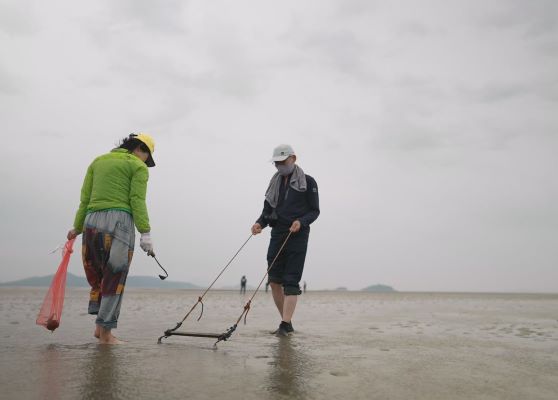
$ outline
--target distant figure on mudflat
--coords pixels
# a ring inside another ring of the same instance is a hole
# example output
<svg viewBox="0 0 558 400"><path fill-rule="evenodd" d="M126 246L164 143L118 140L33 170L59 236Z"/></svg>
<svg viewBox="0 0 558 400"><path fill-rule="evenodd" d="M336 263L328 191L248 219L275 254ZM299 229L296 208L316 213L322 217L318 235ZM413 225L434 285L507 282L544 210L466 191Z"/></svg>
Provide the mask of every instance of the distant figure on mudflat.
<svg viewBox="0 0 558 400"><path fill-rule="evenodd" d="M307 285L305 280L303 283L303 292L306 293Z"/></svg>
<svg viewBox="0 0 558 400"><path fill-rule="evenodd" d="M241 283L240 292L241 294L245 294L246 292L246 286L247 280L245 276L243 275L241 279Z"/></svg>

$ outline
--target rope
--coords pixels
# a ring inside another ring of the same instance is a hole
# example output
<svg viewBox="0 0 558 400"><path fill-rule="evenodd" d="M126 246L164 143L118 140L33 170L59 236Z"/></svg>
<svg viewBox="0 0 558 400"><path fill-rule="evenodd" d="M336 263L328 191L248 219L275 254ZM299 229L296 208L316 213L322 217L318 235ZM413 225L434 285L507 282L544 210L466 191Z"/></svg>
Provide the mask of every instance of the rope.
<svg viewBox="0 0 558 400"><path fill-rule="evenodd" d="M282 252L287 242L293 233L289 231L279 250L269 266L257 287L252 295L245 305L241 314L233 326L232 326L218 338L214 345L216 348L217 342L229 340L233 333L244 316L244 324L246 324L247 315L251 307L251 304L257 293ZM158 342L159 344L163 338L171 336L173 332L177 330L192 312L198 304L202 303L202 310L198 320L199 321L203 314L203 304L202 300L203 298L235 258L247 243L253 235L250 236L225 266L211 284L198 299L198 300L192 307L183 319L172 329L165 331L164 336L159 337Z"/></svg>
<svg viewBox="0 0 558 400"><path fill-rule="evenodd" d="M201 296L199 296L197 301L191 308L181 321L177 323L176 327L172 329L165 331L165 335L174 331L179 328L182 324L199 304L201 304L202 308L200 315L197 320L199 321L203 314L203 298L209 291L224 272L245 246L252 237L254 235L250 234L248 238L222 269L218 275L204 292Z"/></svg>
<svg viewBox="0 0 558 400"><path fill-rule="evenodd" d="M242 320L242 317L244 317L244 324L246 324L246 320L248 312L249 312L252 301L258 292L265 279L268 275L270 270L271 270L282 251L290 237L292 233L290 230L288 234L275 257L266 272L253 294L245 305L242 313L236 321L235 326Z"/></svg>
<svg viewBox="0 0 558 400"><path fill-rule="evenodd" d="M215 349L220 341L227 341L232 335L235 332L238 325L244 316L244 324L246 324L247 315L251 307L252 301L259 290L265 279L277 260L283 249L290 237L292 233L290 231L283 243L275 257L266 272L259 284L250 298L245 305L242 313L234 324L221 335L214 344ZM159 342L160 342L160 337Z"/></svg>

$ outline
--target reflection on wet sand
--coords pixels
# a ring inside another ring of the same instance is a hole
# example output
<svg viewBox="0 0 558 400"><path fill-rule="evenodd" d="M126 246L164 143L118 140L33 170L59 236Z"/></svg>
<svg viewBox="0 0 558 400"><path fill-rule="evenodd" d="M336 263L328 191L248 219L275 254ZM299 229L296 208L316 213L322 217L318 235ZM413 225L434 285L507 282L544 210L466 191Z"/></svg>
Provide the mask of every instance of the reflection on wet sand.
<svg viewBox="0 0 558 400"><path fill-rule="evenodd" d="M275 398L304 399L309 397L308 389L308 384L311 370L310 366L311 364L307 355L301 348L294 337L279 337L277 342L272 348L272 357L271 368L268 385L268 391L273 394Z"/></svg>
<svg viewBox="0 0 558 400"><path fill-rule="evenodd" d="M39 364L41 367L41 388L40 392L44 399L59 399L61 396L63 385L62 378L63 380L62 368L63 364L61 358L60 350L56 346L51 344L41 354L41 360Z"/></svg>
<svg viewBox="0 0 558 400"><path fill-rule="evenodd" d="M120 373L119 368L119 361L117 355L115 354L116 350L114 346L106 345L98 345L95 350L86 354L87 359L84 361L82 386L80 388L81 399L104 399L123 398L123 389L120 384L121 380L119 378Z"/></svg>

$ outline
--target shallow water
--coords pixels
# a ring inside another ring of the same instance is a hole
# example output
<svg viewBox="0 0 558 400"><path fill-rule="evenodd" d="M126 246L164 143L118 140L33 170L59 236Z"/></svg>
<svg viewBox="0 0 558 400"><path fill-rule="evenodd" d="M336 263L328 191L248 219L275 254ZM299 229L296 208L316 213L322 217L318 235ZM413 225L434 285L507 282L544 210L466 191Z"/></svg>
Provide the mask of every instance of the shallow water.
<svg viewBox="0 0 558 400"><path fill-rule="evenodd" d="M0 288L0 399L158 399L214 399L221 396L231 399L497 399L558 399L558 295L405 293L379 294L352 292L309 292L300 297L294 324L297 333L289 338L278 338L268 333L278 325L279 320L270 295L262 292L256 296L246 324L240 325L231 340L214 348L212 339L171 337L159 345L155 342L165 329L173 327L197 299L198 291L127 289L116 335L129 343L121 346L98 346L93 336L93 318L86 314L88 292L82 289L68 289L61 327L53 334L33 324L45 292L45 288ZM238 319L246 299L235 292L218 291L207 294L203 319L196 323L197 313L180 330L221 333Z"/></svg>

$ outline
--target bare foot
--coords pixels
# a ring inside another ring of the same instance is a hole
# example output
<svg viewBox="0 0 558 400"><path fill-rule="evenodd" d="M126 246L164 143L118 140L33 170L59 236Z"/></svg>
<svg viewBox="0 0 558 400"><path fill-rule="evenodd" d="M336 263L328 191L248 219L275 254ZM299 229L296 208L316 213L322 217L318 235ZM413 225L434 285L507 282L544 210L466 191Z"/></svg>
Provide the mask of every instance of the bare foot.
<svg viewBox="0 0 558 400"><path fill-rule="evenodd" d="M103 336L103 337L99 339L99 344L108 344L113 345L124 344L125 342L118 339L115 336L111 335L109 336Z"/></svg>
<svg viewBox="0 0 558 400"><path fill-rule="evenodd" d="M94 334L94 337L98 339L100 338L100 328L97 324L96 327Z"/></svg>
<svg viewBox="0 0 558 400"><path fill-rule="evenodd" d="M99 331L100 335L99 340L99 344L124 344L125 342L120 340L114 336L112 334L110 329L105 329L101 327L100 327Z"/></svg>

